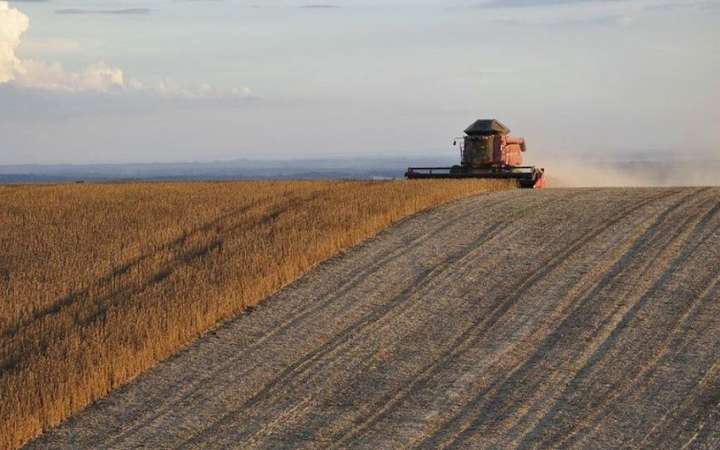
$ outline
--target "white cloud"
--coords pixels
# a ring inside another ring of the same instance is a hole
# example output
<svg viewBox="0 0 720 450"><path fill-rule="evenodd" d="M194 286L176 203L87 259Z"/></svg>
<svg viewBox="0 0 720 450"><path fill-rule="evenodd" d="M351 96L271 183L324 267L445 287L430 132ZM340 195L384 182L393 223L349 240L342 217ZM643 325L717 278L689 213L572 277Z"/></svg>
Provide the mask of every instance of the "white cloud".
<svg viewBox="0 0 720 450"><path fill-rule="evenodd" d="M20 43L20 39L23 33L28 29L29 23L29 18L16 9L11 9L7 2L0 1L0 84L14 79L14 75L21 67L21 61L16 57L15 52Z"/></svg>
<svg viewBox="0 0 720 450"><path fill-rule="evenodd" d="M183 85L169 79L166 79L159 82L149 84L134 80L130 80L127 84L128 89L141 92L146 92L168 98L197 99L243 98L251 98L255 95L249 87L226 89L220 89L207 83L202 83L192 86Z"/></svg>
<svg viewBox="0 0 720 450"><path fill-rule="evenodd" d="M36 89L67 93L86 92L108 93L130 91L149 93L166 97L175 97L191 99L204 99L228 97L249 97L253 95L249 88L238 88L224 90L202 83L196 86L183 86L170 80L157 83L147 83L137 80L128 79L122 70L102 62L92 64L79 71L71 72L64 69L60 63L19 58L16 52L21 43L22 36L29 28L29 18L17 9L9 6L8 1L0 1L0 84L9 83L21 88Z"/></svg>
<svg viewBox="0 0 720 450"><path fill-rule="evenodd" d="M25 14L14 8L10 8L8 2L0 0L0 83L12 83L20 87L69 92L85 91L106 92L111 90L125 87L125 78L122 71L102 63L93 64L78 72L68 72L58 63L49 63L33 60L23 60L17 56L16 51L20 44L22 35L26 32L29 26L29 19Z"/></svg>
<svg viewBox="0 0 720 450"><path fill-rule="evenodd" d="M22 87L57 91L72 92L86 91L105 92L115 89L121 89L126 86L125 77L122 70L109 66L102 62L91 65L78 72L68 72L58 63L48 63L32 60L26 60L21 63L20 70L16 72L13 82Z"/></svg>

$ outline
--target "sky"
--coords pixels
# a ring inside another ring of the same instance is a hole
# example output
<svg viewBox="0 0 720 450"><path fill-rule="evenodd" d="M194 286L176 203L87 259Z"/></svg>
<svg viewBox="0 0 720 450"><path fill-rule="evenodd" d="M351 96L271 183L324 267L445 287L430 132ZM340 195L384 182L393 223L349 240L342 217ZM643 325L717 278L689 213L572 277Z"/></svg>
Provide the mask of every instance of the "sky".
<svg viewBox="0 0 720 450"><path fill-rule="evenodd" d="M447 155L451 139L477 118L497 118L528 140L528 160L674 158L687 160L720 158L720 4L717 0L401 0L284 0L0 0L0 164L22 164L162 162L398 155Z"/></svg>

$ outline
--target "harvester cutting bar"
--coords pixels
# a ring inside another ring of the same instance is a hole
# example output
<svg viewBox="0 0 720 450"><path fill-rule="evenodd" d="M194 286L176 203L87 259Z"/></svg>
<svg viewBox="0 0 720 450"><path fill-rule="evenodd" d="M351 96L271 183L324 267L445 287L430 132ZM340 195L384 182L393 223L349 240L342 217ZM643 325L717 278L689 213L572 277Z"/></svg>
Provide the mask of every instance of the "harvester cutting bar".
<svg viewBox="0 0 720 450"><path fill-rule="evenodd" d="M544 171L533 166L521 166L509 168L497 169L477 169L458 166L452 167L410 167L404 175L409 179L450 179L471 178L494 179L517 179L520 187L525 188L538 188L542 186Z"/></svg>

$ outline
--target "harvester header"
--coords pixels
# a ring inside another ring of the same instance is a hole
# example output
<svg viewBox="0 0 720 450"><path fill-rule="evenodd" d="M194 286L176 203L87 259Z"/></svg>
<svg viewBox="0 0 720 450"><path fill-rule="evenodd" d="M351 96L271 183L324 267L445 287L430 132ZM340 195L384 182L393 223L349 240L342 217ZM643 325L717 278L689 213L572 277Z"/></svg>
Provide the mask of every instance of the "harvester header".
<svg viewBox="0 0 720 450"><path fill-rule="evenodd" d="M527 188L541 188L544 183L544 169L533 166L523 166L522 153L526 152L526 144L523 138L509 136L510 129L496 119L480 119L471 124L465 131L465 136L454 140L453 145L457 145L460 140L461 164L450 167L409 167L405 176L410 179L443 178L478 178L501 179L516 179L520 187Z"/></svg>

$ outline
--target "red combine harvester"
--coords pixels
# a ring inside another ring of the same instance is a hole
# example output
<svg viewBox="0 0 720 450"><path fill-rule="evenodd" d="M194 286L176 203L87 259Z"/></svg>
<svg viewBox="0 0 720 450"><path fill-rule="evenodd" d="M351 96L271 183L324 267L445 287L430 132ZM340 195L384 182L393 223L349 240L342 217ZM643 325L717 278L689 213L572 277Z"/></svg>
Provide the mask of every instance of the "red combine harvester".
<svg viewBox="0 0 720 450"><path fill-rule="evenodd" d="M524 139L509 136L510 130L500 122L494 119L476 121L465 130L466 136L456 139L453 145L457 145L460 139L461 164L450 167L409 167L405 176L410 179L445 178L478 178L501 179L516 179L520 187L540 189L544 184L544 169L531 166L523 166L522 153L526 151L526 145Z"/></svg>

